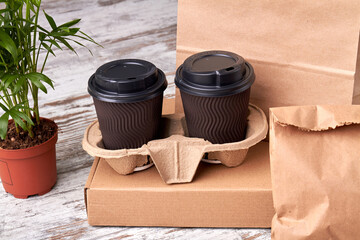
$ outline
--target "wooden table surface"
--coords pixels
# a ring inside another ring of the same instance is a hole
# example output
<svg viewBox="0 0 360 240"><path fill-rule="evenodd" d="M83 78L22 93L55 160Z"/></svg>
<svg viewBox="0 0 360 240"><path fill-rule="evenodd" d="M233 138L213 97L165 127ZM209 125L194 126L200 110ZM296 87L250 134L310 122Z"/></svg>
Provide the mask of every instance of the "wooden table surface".
<svg viewBox="0 0 360 240"><path fill-rule="evenodd" d="M226 229L194 228L156 228L122 227L93 227L88 225L84 201L83 188L88 176L93 159L82 149L81 142L85 128L88 124L96 119L95 111L92 100L87 92L87 80L101 64L109 61L122 58L140 58L152 62L166 73L169 82L169 86L165 93L166 98L173 98L175 91L174 83L177 7L177 1L173 0L126 0L69 0L65 1L51 0L43 0L43 8L54 17L58 24L77 18L81 18L80 27L105 48L89 45L93 52L93 58L86 49L77 48L79 57L67 51L55 51L56 57L49 60L45 73L55 81L55 91L50 91L48 95L40 94L40 112L42 116L54 119L60 127L59 139L57 145L57 158L58 180L52 191L42 196L34 196L25 200L15 199L12 195L6 193L0 186L0 239L227 239L270 239L270 229ZM43 17L41 24L47 25Z"/></svg>

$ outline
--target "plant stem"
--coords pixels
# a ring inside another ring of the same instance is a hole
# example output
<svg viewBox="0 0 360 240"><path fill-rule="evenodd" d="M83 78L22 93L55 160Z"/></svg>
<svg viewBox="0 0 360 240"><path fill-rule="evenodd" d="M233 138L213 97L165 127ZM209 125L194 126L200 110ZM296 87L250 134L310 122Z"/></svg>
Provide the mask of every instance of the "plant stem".
<svg viewBox="0 0 360 240"><path fill-rule="evenodd" d="M50 52L48 50L45 58L41 69L41 72L42 74L45 67L48 57ZM51 44L50 46L50 50L51 48L53 44Z"/></svg>
<svg viewBox="0 0 360 240"><path fill-rule="evenodd" d="M32 117L30 109L29 101L27 100L28 92L28 88L29 88L28 84L26 84L24 96L25 96L25 103L24 103L26 107L25 112L28 116L29 118L33 118ZM32 138L34 137L34 133L33 133L31 124L29 123L27 123L28 131L30 137Z"/></svg>
<svg viewBox="0 0 360 240"><path fill-rule="evenodd" d="M38 87L33 84L31 85L32 89L31 90L33 98L34 103L33 108L34 116L36 120L36 123L39 124L40 124L40 118L38 102Z"/></svg>
<svg viewBox="0 0 360 240"><path fill-rule="evenodd" d="M1 56L3 55L0 55L1 59L5 66L5 72L8 72L8 67L3 57Z"/></svg>
<svg viewBox="0 0 360 240"><path fill-rule="evenodd" d="M39 6L37 8L35 16L34 34L33 37L33 64L34 62L33 68L33 72L36 72L37 68L37 63L41 46L41 44L40 42L39 49L36 57L35 55L36 43L37 37L36 39L37 33L38 19L40 7L41 2L40 0Z"/></svg>
<svg viewBox="0 0 360 240"><path fill-rule="evenodd" d="M4 89L3 92L4 95L7 100L7 102L8 107L11 108L14 106L12 101L11 100L10 95L6 89ZM14 122L15 124L16 132L19 133L19 128L17 123L15 122ZM6 101L3 100L6 100L2 98L3 101L6 102ZM12 93L12 97L14 98L14 96ZM15 99L16 101L16 98Z"/></svg>
<svg viewBox="0 0 360 240"><path fill-rule="evenodd" d="M12 104L9 94L5 88L3 91L3 93L5 97L6 101L4 101L7 105L7 106L11 107L12 105Z"/></svg>
<svg viewBox="0 0 360 240"><path fill-rule="evenodd" d="M36 40L37 40L36 35L37 35L38 17L40 8L41 0L38 8L37 6L35 17L34 35L33 46L33 63L34 61L33 71L36 72L37 70L37 63L41 47L42 40L41 43L39 45L37 56L35 58L35 54ZM34 104L33 108L36 121L37 124L40 124L40 120L38 102L38 88L34 85L33 84L32 92Z"/></svg>

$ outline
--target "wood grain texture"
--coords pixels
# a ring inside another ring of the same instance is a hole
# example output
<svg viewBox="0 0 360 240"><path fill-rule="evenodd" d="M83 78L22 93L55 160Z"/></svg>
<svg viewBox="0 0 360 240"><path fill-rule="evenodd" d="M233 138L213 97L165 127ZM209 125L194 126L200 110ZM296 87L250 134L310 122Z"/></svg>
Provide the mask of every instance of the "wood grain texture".
<svg viewBox="0 0 360 240"><path fill-rule="evenodd" d="M40 94L40 107L41 115L55 120L60 128L57 152L58 181L52 191L43 196L34 196L25 200L15 199L12 195L8 194L0 186L0 239L185 239L258 239L270 239L270 229L223 229L171 228L104 227L92 227L88 225L83 196L83 188L90 170L93 159L82 150L81 142L86 126L96 118L95 110L91 99L87 92L87 80L99 66L106 62L121 58L140 58L152 62L166 73L170 85L164 95L169 98L174 97L175 90L173 80L175 72L175 54L177 2L173 0L130 1L118 0L69 0L65 1L49 0L43 0L43 7L59 24L74 18L81 18L80 27L105 48L89 45L94 55L93 58L86 49L77 48L79 57L67 51L54 51L58 58L50 58L45 72L55 81L55 91L51 91L48 95ZM47 25L43 18L40 24Z"/></svg>

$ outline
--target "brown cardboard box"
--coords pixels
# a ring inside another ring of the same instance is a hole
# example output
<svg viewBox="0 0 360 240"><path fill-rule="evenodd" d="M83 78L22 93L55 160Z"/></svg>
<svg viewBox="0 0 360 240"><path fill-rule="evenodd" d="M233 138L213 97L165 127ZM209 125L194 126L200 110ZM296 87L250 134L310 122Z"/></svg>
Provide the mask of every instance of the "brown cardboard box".
<svg viewBox="0 0 360 240"><path fill-rule="evenodd" d="M268 142L262 142L249 149L245 162L238 168L228 168L224 166L200 163L195 176L193 182L185 184L178 184L168 185L163 182L155 167L142 172L138 172L127 176L121 175L111 168L106 161L100 158L95 158L85 189L85 199L87 210L89 225L140 226L202 227L270 227L274 211L272 198L268 146ZM165 102L164 113L170 113L174 110L174 100Z"/></svg>
<svg viewBox="0 0 360 240"><path fill-rule="evenodd" d="M270 227L274 212L272 198L268 150L268 143L262 142L250 149L246 160L240 167L230 168L220 165L212 165L201 162L197 171L193 183L168 185L163 182L159 174L154 167L145 171L126 176L118 174L103 159L95 158L85 189L85 198L89 225L140 226L198 227Z"/></svg>

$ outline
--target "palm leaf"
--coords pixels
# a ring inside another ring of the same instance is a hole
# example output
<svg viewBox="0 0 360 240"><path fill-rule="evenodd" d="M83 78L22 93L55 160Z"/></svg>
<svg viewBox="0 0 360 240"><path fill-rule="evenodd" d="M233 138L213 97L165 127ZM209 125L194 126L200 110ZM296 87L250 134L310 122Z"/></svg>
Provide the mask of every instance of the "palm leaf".
<svg viewBox="0 0 360 240"><path fill-rule="evenodd" d="M0 135L1 139L5 140L4 139L6 138L8 125L9 113L5 112L0 118Z"/></svg>
<svg viewBox="0 0 360 240"><path fill-rule="evenodd" d="M55 22L53 18L44 11L43 11L45 15L45 16L48 21L50 25L53 30L57 29L56 23Z"/></svg>
<svg viewBox="0 0 360 240"><path fill-rule="evenodd" d="M7 33L2 30L4 29L0 29L0 46L7 50L12 56L15 62L17 59L17 49L16 45L12 39Z"/></svg>

